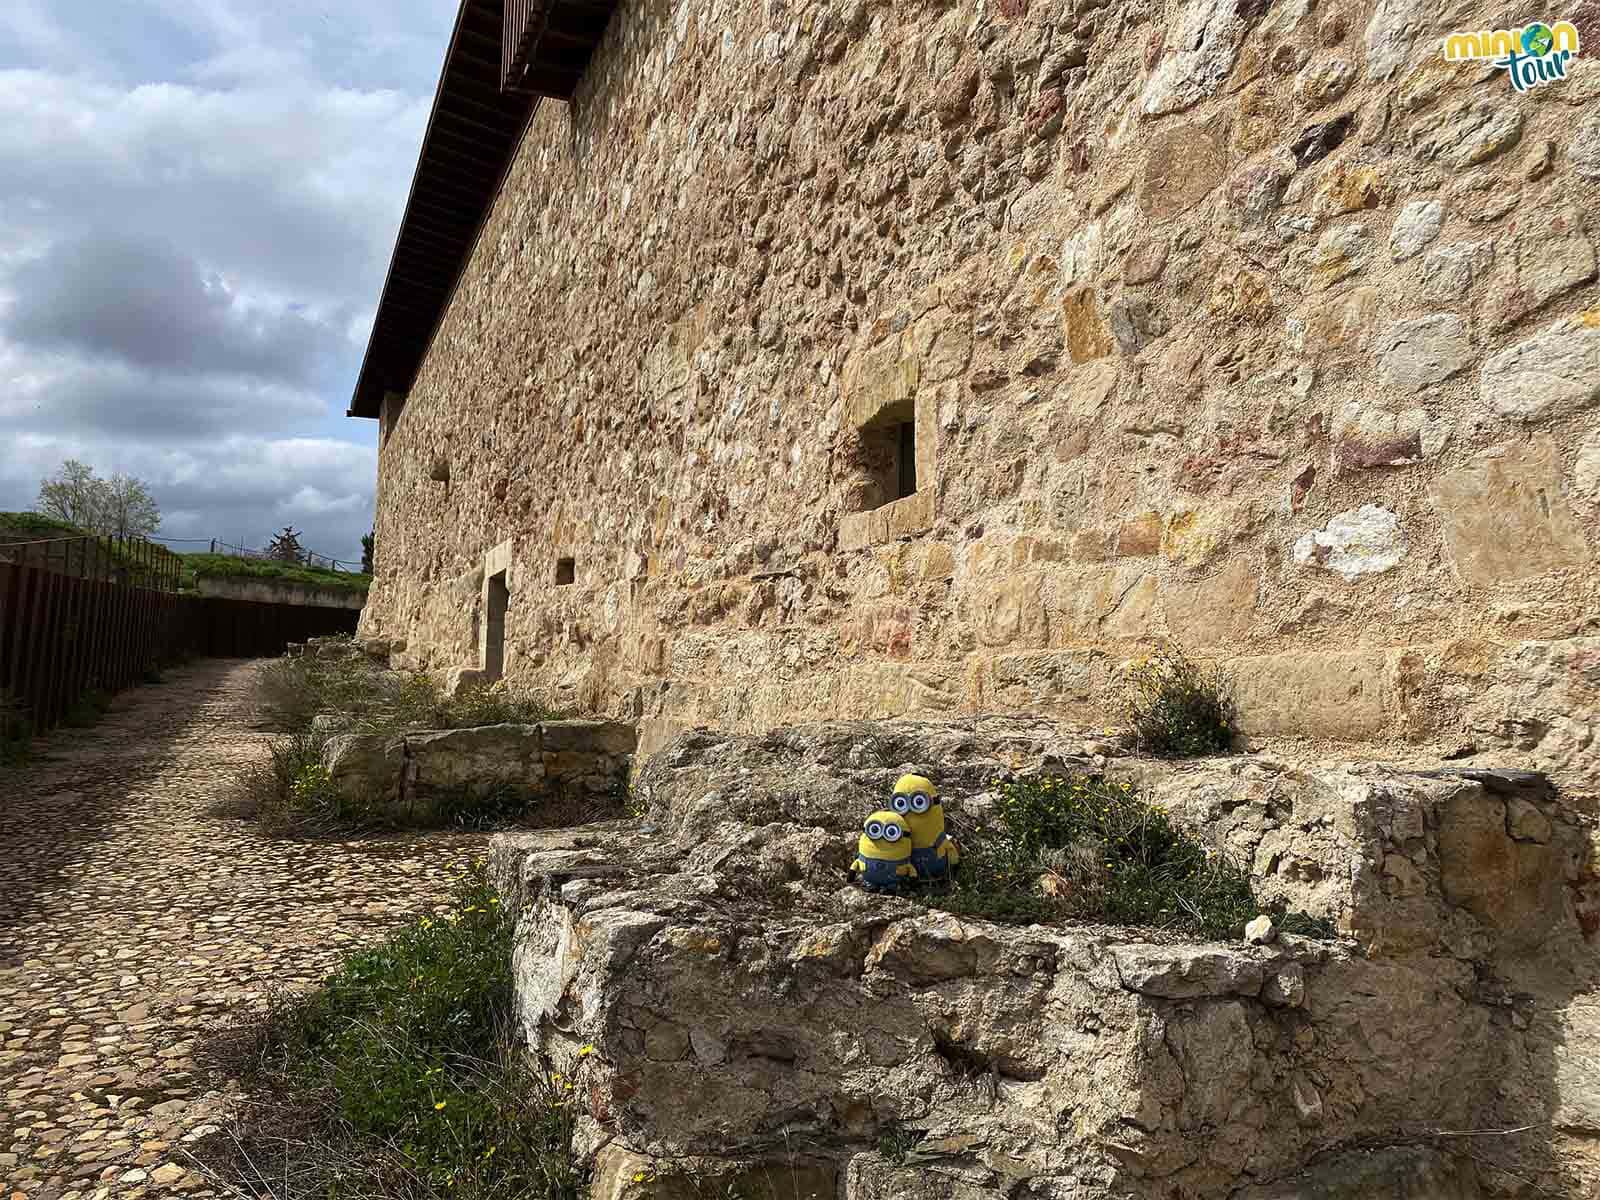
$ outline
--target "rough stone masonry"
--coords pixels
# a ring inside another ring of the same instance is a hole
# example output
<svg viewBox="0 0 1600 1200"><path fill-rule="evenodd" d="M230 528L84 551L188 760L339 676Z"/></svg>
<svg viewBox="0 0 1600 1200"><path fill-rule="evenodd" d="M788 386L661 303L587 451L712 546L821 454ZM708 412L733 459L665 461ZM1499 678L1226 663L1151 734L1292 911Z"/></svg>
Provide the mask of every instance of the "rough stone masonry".
<svg viewBox="0 0 1600 1200"><path fill-rule="evenodd" d="M754 731L797 719L1011 711L1097 719L1108 675L1138 645L1166 635L1237 665L1244 721L1255 733L1510 748L1570 789L1599 782L1596 518L1600 511L1600 0L1579 0L1550 13L1409 0L1010 0L945 3L627 2L620 6L572 103L537 109L403 410L384 413L376 574L361 633L405 642L412 666L479 669L503 630L503 673L593 713L641 719L646 754L687 725ZM1501 70L1444 60L1444 34L1539 18L1572 20L1584 44L1565 80L1516 93Z"/></svg>

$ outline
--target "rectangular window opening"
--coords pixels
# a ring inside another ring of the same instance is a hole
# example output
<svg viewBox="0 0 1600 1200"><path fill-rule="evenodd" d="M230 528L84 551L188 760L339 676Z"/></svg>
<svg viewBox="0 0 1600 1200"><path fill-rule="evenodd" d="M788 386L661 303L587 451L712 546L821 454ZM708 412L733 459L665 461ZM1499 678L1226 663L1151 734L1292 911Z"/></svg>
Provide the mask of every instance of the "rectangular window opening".
<svg viewBox="0 0 1600 1200"><path fill-rule="evenodd" d="M503 677L504 665L506 616L509 605L509 594L505 572L499 572L489 578L487 597L487 620L483 669L488 679L494 681Z"/></svg>
<svg viewBox="0 0 1600 1200"><path fill-rule="evenodd" d="M575 583L575 558L565 557L557 560L555 581L556 585L569 585Z"/></svg>
<svg viewBox="0 0 1600 1200"><path fill-rule="evenodd" d="M917 489L916 468L915 426L913 421L899 423L898 432L897 461L897 498L905 498L915 494Z"/></svg>

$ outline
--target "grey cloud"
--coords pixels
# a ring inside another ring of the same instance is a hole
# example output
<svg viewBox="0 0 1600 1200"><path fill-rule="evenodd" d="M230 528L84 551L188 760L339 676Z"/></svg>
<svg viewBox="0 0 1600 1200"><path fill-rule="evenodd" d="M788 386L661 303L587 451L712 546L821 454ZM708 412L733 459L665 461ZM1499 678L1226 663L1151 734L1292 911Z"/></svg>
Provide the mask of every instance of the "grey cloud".
<svg viewBox="0 0 1600 1200"><path fill-rule="evenodd" d="M259 548L281 527L289 523L302 532L302 544L319 552L353 562L360 557L360 537L370 529L376 452L371 448L330 439L277 439L225 438L179 450L75 436L43 437L28 435L0 448L0 511L30 506L40 481L70 456L94 463L102 474L121 470L147 481L164 514L160 535L166 538L218 539ZM205 549L201 544L179 544L178 549Z"/></svg>
<svg viewBox="0 0 1600 1200"><path fill-rule="evenodd" d="M4 320L4 333L16 344L80 351L87 357L119 359L129 364L190 374L211 372L298 383L311 382L330 359L350 350L340 328L348 323L348 313L335 313L327 324L295 312L250 307L216 274L207 275L196 261L159 242L108 233L55 245L45 255L21 266L9 280L15 298Z"/></svg>

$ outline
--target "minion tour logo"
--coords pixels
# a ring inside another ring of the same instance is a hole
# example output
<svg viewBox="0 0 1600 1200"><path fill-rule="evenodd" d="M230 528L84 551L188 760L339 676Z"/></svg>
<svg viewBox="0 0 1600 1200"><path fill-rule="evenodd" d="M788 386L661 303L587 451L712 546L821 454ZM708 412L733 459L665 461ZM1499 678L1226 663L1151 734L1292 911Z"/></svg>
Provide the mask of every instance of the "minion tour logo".
<svg viewBox="0 0 1600 1200"><path fill-rule="evenodd" d="M1553 24L1537 22L1519 28L1450 33L1445 38L1444 51L1447 61L1490 60L1494 67L1505 69L1515 90L1521 92L1533 86L1566 78L1568 62L1579 53L1579 36L1577 28L1570 21L1558 21Z"/></svg>

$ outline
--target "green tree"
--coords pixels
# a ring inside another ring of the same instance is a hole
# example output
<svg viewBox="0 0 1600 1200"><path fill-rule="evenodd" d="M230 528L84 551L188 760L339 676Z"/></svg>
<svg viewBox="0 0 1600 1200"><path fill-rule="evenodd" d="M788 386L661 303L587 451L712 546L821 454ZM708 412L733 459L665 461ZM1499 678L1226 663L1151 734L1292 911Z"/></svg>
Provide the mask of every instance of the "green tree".
<svg viewBox="0 0 1600 1200"><path fill-rule="evenodd" d="M361 572L372 575L374 568L375 541L375 531L361 537L362 549Z"/></svg>
<svg viewBox="0 0 1600 1200"><path fill-rule="evenodd" d="M297 532L290 526L286 526L270 543L266 552L268 558L278 561L294 564L303 564L306 559L306 552L300 544Z"/></svg>

